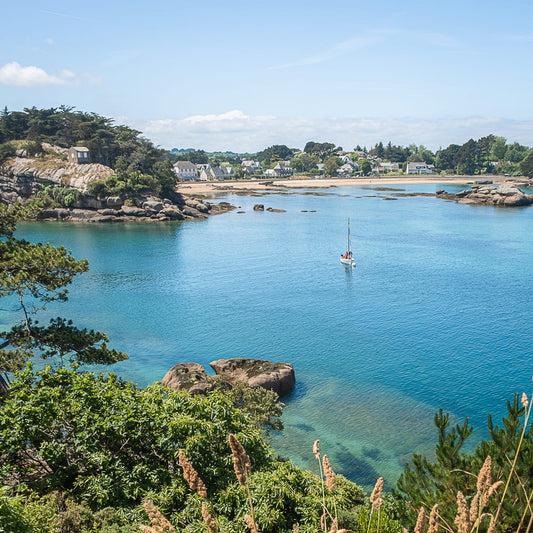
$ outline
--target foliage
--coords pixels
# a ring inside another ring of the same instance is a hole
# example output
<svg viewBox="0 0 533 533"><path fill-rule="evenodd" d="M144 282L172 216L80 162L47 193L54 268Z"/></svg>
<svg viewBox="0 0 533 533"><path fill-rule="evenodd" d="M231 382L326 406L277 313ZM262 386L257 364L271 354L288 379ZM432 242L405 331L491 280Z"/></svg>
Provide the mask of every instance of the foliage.
<svg viewBox="0 0 533 533"><path fill-rule="evenodd" d="M129 518L112 508L105 508L94 513L86 504L78 504L58 491L46 496L40 497L34 493L26 491L24 495L11 495L9 486L2 486L0 490L0 531L12 533L54 533L63 532L92 533L96 531L100 533L138 533L138 527L132 524Z"/></svg>
<svg viewBox="0 0 533 533"><path fill-rule="evenodd" d="M337 156L328 156L324 161L324 173L328 175L335 175L338 169L341 165L340 160Z"/></svg>
<svg viewBox="0 0 533 533"><path fill-rule="evenodd" d="M0 164L3 164L6 160L14 155L16 150L14 144L10 142L6 142L1 144L0 145Z"/></svg>
<svg viewBox="0 0 533 533"><path fill-rule="evenodd" d="M57 207L70 207L79 200L81 196L81 192L75 188L47 185L35 195L36 199L46 205Z"/></svg>
<svg viewBox="0 0 533 533"><path fill-rule="evenodd" d="M360 168L360 172L365 176L369 174L372 170L372 166L368 159L361 159L363 160L359 160Z"/></svg>
<svg viewBox="0 0 533 533"><path fill-rule="evenodd" d="M164 504L178 509L184 502L186 494L178 459L178 449L183 449L194 462L209 492L220 490L232 480L226 437L229 431L239 434L247 446L254 464L261 468L269 459L269 453L256 428L252 427L245 416L232 406L230 400L221 393L205 397L180 393L155 385L141 389L112 375L106 376L63 369L34 372L30 366L17 376L11 386L10 394L0 407L0 470L3 479L27 486L41 495L57 490L62 491L80 501L85 501L94 509L112 505L117 507L140 503L148 491L158 491Z"/></svg>
<svg viewBox="0 0 533 533"><path fill-rule="evenodd" d="M251 421L254 425L267 431L272 430L283 430L283 425L280 418L284 404L279 401L279 397L274 391L265 389L261 387L252 387L241 381L237 381L226 393L233 403L233 405L249 415Z"/></svg>
<svg viewBox="0 0 533 533"><path fill-rule="evenodd" d="M28 140L23 144L22 149L25 150L28 156L35 156L42 153L43 152L42 143L36 140Z"/></svg>
<svg viewBox="0 0 533 533"><path fill-rule="evenodd" d="M435 504L439 504L439 513L449 523L453 523L456 507L455 499L458 491L467 494L476 493L476 477L471 473L479 471L489 455L492 459L492 472L495 479L504 481L508 479L512 481L507 490L506 500L502 502L502 514L500 518L500 528L504 531L519 531L524 515L530 512L528 500L533 492L533 431L531 427L527 428L527 416L522 422L521 418L526 414L526 408L519 403L517 394L512 402L507 402L508 415L503 419L501 427L494 425L489 414L488 427L490 440L483 440L471 454L462 453L462 446L472 431L467 419L462 425L458 424L450 430L449 415L444 415L441 410L435 415L435 423L439 432L439 439L436 449L436 463L418 455L413 456L413 466L407 465L397 484L399 492L395 492L396 497L406 496L410 504L410 509L406 513L405 520L412 526L420 507L431 508Z"/></svg>
<svg viewBox="0 0 533 533"><path fill-rule="evenodd" d="M303 151L307 154L318 156L322 160L327 157L331 155L336 151L342 150L341 146L337 148L335 144L326 142L320 143L310 141L306 143Z"/></svg>
<svg viewBox="0 0 533 533"><path fill-rule="evenodd" d="M522 161L520 164L520 168L523 174L524 175L528 177L533 177L533 150L530 150L526 156Z"/></svg>
<svg viewBox="0 0 533 533"><path fill-rule="evenodd" d="M284 145L274 145L258 153L257 156L258 160L265 166L269 166L279 161L290 160L293 154L293 150Z"/></svg>
<svg viewBox="0 0 533 533"><path fill-rule="evenodd" d="M295 155L290 161L291 167L300 172L307 172L312 169L316 169L319 162L318 156L314 154L308 154L304 152L300 154Z"/></svg>
<svg viewBox="0 0 533 533"><path fill-rule="evenodd" d="M296 522L303 530L312 533L321 531L320 520L323 510L321 502L322 498L322 484L320 478L287 462L275 462L272 469L261 472L252 472L250 479L250 487L256 518L262 532L271 533L282 531L290 531ZM242 486L234 482L224 491L219 494L217 500L212 504L216 515L233 518L229 523L226 521L222 531L245 531L242 525L238 528L246 511L246 492ZM362 490L354 484L339 475L335 495L329 493L326 498L327 505L332 508L336 507L347 511L345 517L349 515L348 511L352 510L363 503L364 497ZM240 510L239 514L233 516L228 512L231 508ZM353 525L354 515L351 522L343 525Z"/></svg>
<svg viewBox="0 0 533 533"><path fill-rule="evenodd" d="M74 327L71 322L61 318L52 319L47 327L40 326L32 317L46 306L50 302L67 300L67 287L76 275L88 270L87 260L77 260L63 246L55 247L49 244L33 243L14 237L17 222L31 215L34 207L17 204L10 207L0 204L0 297L7 297L19 317L10 331L5 331L0 334L0 372L6 373L21 369L27 359L37 352L46 357L58 355L62 358L69 356L74 361L88 363L110 363L127 358L125 354L106 348L107 337L103 334ZM1 382L5 384L5 377Z"/></svg>
<svg viewBox="0 0 533 533"><path fill-rule="evenodd" d="M396 515L397 511L397 505L389 495L385 495L383 504L377 512L368 504L359 507L355 515L355 525L350 525L351 530L364 532L368 531L372 533L402 533L404 529L398 520ZM343 525L342 515L338 521Z"/></svg>
<svg viewBox="0 0 533 533"><path fill-rule="evenodd" d="M92 161L123 171L128 179L133 181L132 188L137 191L139 186L144 190L148 189L152 192L166 195L173 192L176 180L166 151L155 147L151 142L141 136L140 132L122 125L116 126L111 119L92 113L85 113L66 106L47 109L25 108L23 112L11 112L6 109L0 114L0 142L6 143L15 140L26 140L24 147L32 153L37 153L37 148L44 142L66 148L82 145L90 149ZM9 154L9 145L0 145L0 165L4 154ZM7 146L2 151L1 146Z"/></svg>

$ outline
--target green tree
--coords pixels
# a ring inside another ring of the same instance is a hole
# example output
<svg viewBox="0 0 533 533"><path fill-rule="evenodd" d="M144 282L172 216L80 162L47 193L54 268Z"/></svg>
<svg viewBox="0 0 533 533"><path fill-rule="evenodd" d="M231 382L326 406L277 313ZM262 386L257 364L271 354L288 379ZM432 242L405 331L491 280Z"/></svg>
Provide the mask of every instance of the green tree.
<svg viewBox="0 0 533 533"><path fill-rule="evenodd" d="M341 165L340 160L338 157L334 156L328 156L324 161L324 173L327 175L332 175L336 174L337 170Z"/></svg>
<svg viewBox="0 0 533 533"><path fill-rule="evenodd" d="M520 169L523 175L529 177L533 177L533 149L528 152L528 153L525 157L520 163Z"/></svg>
<svg viewBox="0 0 533 533"><path fill-rule="evenodd" d="M449 414L443 414L442 409L435 415L435 424L438 429L439 438L436 447L436 460L430 460L420 455L413 456L412 466L407 465L397 484L398 492L394 491L396 497L407 497L410 510L404 518L406 525L413 525L420 506L431 509L435 503L439 503L439 513L449 524L453 523L457 508L456 499L459 490L465 495L476 494L476 477L487 457L492 457L492 482L510 480L498 524L501 531L525 531L529 519L532 515L529 500L533 491L533 430L531 424L527 428L526 404L520 405L517 393L512 401L507 402L507 416L503 418L501 427L494 424L490 415L488 419L488 432L490 438L481 442L473 453L465 453L462 448L465 441L473 431L467 421L450 429ZM496 511L496 502L492 501L492 510Z"/></svg>
<svg viewBox="0 0 533 533"><path fill-rule="evenodd" d="M493 136L493 141L491 147L491 151L490 156L492 160L496 161L503 160L505 156L505 152L507 148L506 143L506 139L503 137Z"/></svg>
<svg viewBox="0 0 533 533"><path fill-rule="evenodd" d="M361 174L364 176L366 176L370 174L372 170L372 166L370 162L366 159L363 159L359 161Z"/></svg>
<svg viewBox="0 0 533 533"><path fill-rule="evenodd" d="M513 143L512 145L508 145L505 154L505 160L514 163L520 163L524 158L527 154L529 150L527 147L523 146L518 143Z"/></svg>
<svg viewBox="0 0 533 533"><path fill-rule="evenodd" d="M7 373L21 369L27 359L33 356L36 351L45 357L58 356L82 363L112 363L127 357L124 353L109 349L106 344L107 338L104 334L74 327L71 322L61 318L53 319L47 327L39 325L34 316L50 302L67 300L67 287L76 275L88 270L88 264L86 260L77 261L64 247L55 247L49 244L32 243L14 236L17 223L32 213L32 207L25 207L18 204L10 207L0 204L0 297L8 298L15 310L12 322L16 323L10 330L0 333L0 372L5 374L1 384L6 385Z"/></svg>
<svg viewBox="0 0 533 533"><path fill-rule="evenodd" d="M305 172L317 167L319 160L317 156L313 154L308 154L304 152L293 157L290 161L291 167L295 168L298 171Z"/></svg>
<svg viewBox="0 0 533 533"><path fill-rule="evenodd" d="M274 145L270 147L257 154L257 157L261 163L262 162L264 166L268 166L272 164L271 163L279 161L290 160L293 154L293 150L292 150L285 145Z"/></svg>
<svg viewBox="0 0 533 533"><path fill-rule="evenodd" d="M306 153L315 155L322 159L326 158L334 152L341 149L337 148L335 144L327 142L321 143L310 141L306 143L303 151Z"/></svg>

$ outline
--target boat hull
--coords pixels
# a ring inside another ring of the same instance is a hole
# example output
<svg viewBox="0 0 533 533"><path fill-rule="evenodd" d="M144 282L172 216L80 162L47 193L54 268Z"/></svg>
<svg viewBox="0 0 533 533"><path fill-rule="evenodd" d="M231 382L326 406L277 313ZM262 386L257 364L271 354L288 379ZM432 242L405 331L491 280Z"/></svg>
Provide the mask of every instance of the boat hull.
<svg viewBox="0 0 533 533"><path fill-rule="evenodd" d="M353 258L346 258L341 256L340 259L341 264L342 264L345 266L355 266L355 262Z"/></svg>

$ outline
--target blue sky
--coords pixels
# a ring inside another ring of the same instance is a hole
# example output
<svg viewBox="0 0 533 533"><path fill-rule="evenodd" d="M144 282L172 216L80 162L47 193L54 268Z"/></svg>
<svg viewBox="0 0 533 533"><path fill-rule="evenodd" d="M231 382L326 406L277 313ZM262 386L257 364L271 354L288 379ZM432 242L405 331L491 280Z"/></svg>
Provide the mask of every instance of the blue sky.
<svg viewBox="0 0 533 533"><path fill-rule="evenodd" d="M202 148L208 150L258 151L276 143L302 149L307 141L332 142L348 150L358 145L369 147L380 141L403 145L422 144L433 150L493 133L533 147L533 1L431 1L355 0L215 1L208 0L94 1L90 2L5 0L2 4L2 31L0 35L0 106L12 109L57 107L62 104L113 118L116 122L139 129L148 139L165 148Z"/></svg>

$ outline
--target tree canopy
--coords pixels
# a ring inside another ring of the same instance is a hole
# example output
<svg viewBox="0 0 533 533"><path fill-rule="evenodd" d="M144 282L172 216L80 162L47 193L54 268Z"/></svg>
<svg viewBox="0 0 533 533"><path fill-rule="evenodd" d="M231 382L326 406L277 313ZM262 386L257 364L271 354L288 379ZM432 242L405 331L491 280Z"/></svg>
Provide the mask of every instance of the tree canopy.
<svg viewBox="0 0 533 533"><path fill-rule="evenodd" d="M8 111L6 107L0 115L0 163L4 152L9 151L9 141L24 140L39 144L46 143L65 148L73 146L85 146L90 150L92 161L108 166L119 173L122 178L138 179L140 175L150 176L151 180L144 178L144 185L155 192L167 195L174 191L175 179L167 151L156 147L138 131L123 125L115 125L113 120L96 114L77 111L67 105L48 109L26 108L22 111Z"/></svg>
<svg viewBox="0 0 533 533"><path fill-rule="evenodd" d="M71 321L59 317L51 320L48 326L41 326L34 317L51 302L67 300L68 291L67 287L76 275L88 270L87 260L76 260L68 250L61 246L56 247L49 244L33 243L15 237L15 230L18 222L31 214L33 207L16 204L10 207L0 204L0 297L6 298L12 310L12 329L0 333L0 373L4 373L3 384L5 385L8 373L22 369L25 362L37 352L44 358L54 357L80 363L108 364L127 358L126 354L108 348L106 344L108 340L105 334L75 327Z"/></svg>

